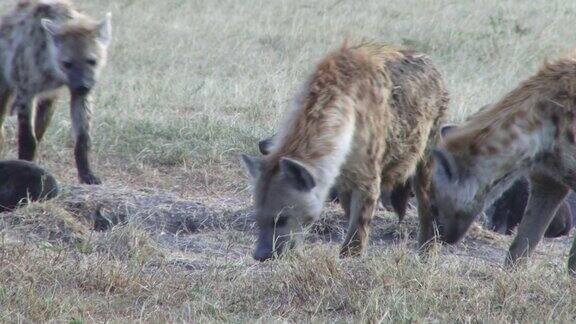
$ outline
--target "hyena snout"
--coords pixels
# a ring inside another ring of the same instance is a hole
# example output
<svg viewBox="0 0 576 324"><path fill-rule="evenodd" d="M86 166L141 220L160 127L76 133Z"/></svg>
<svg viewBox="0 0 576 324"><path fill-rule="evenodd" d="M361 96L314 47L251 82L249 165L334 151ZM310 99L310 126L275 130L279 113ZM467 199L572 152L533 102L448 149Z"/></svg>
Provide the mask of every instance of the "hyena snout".
<svg viewBox="0 0 576 324"><path fill-rule="evenodd" d="M92 89L95 85L95 81L94 77L84 72L80 71L69 71L68 76L69 83L68 85L72 93L79 95L87 95Z"/></svg>
<svg viewBox="0 0 576 324"><path fill-rule="evenodd" d="M265 261L280 256L284 252L294 247L294 242L286 235L275 235L273 230L264 229L259 232L258 238L255 249L253 254L253 258L258 261Z"/></svg>
<svg viewBox="0 0 576 324"><path fill-rule="evenodd" d="M464 219L455 220L448 222L438 221L438 233L441 241L449 244L453 244L457 243L462 239L473 222L474 218L471 219L462 217Z"/></svg>

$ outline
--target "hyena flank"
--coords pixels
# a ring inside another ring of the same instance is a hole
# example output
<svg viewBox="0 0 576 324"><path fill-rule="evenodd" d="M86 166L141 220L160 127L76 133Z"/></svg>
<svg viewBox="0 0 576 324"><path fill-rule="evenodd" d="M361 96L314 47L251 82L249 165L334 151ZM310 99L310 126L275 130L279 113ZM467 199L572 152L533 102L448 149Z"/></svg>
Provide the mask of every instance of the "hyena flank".
<svg viewBox="0 0 576 324"><path fill-rule="evenodd" d="M367 243L370 224L381 190L390 190L397 184L404 183L416 172L416 196L422 198L424 190L429 187L431 172L427 149L436 138L438 125L442 122L448 102L448 96L439 73L426 56L412 51L396 49L385 45L370 43L356 46L344 46L325 57L317 66L303 90L297 98L293 109L286 114L269 155L259 158L243 155L243 160L255 186L255 207L259 234L254 256L258 260L266 260L294 245L300 238L305 226L318 217L332 184L336 184L342 206L349 221L349 228L341 250L341 256L358 255L362 253ZM426 207L427 203L422 200L418 207Z"/></svg>
<svg viewBox="0 0 576 324"><path fill-rule="evenodd" d="M100 71L106 61L108 45L111 39L111 23L109 13L104 20L97 22L76 11L70 3L64 0L23 0L15 8L0 20L0 127L11 101L11 110L18 115L18 159L31 160L35 158L37 142L41 140L52 117L57 90L66 85L71 93L71 106L70 110L75 141L75 158L80 181L89 184L99 184L100 180L94 175L89 162L91 109L89 95L96 82Z"/></svg>
<svg viewBox="0 0 576 324"><path fill-rule="evenodd" d="M430 197L430 202L441 240L452 243L461 239L477 215L520 177L527 175L531 184L528 205L506 259L506 265L513 265L529 256L543 236L554 215L570 188L576 189L576 56L572 55L544 65L537 74L522 83L495 104L471 117L461 126L449 134L434 154L434 169ZM568 264L571 271L576 270L576 245L572 245Z"/></svg>

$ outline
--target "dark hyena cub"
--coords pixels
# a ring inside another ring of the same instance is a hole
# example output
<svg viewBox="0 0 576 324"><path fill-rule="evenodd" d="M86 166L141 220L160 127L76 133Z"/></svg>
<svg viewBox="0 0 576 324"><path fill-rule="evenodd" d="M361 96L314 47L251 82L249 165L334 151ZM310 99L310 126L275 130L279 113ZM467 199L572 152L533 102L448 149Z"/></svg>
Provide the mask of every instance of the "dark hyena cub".
<svg viewBox="0 0 576 324"><path fill-rule="evenodd" d="M486 210L489 222L490 229L501 234L511 235L516 227L522 220L529 198L530 183L528 179L523 177L517 181L506 191L502 195L491 207ZM567 198L561 204L543 236L550 238L568 235L573 227L572 212ZM572 191L569 195L573 195Z"/></svg>
<svg viewBox="0 0 576 324"><path fill-rule="evenodd" d="M5 115L10 97L12 100L12 112L18 114L18 159L34 160L37 142L41 140L53 114L53 104L56 97L56 90L67 85L71 95L71 110L72 124L75 140L75 158L81 183L94 184L102 183L91 170L88 155L90 147L90 130L91 109L89 99L89 93L94 86L100 71L106 62L107 48L111 39L111 22L109 13L104 20L97 22L76 11L67 0L26 0L19 2L16 8L4 16L0 22L0 113L0 125Z"/></svg>
<svg viewBox="0 0 576 324"><path fill-rule="evenodd" d="M0 161L0 212L10 211L31 201L43 201L56 197L58 193L58 185L56 180L50 172L31 162L18 160L14 161Z"/></svg>

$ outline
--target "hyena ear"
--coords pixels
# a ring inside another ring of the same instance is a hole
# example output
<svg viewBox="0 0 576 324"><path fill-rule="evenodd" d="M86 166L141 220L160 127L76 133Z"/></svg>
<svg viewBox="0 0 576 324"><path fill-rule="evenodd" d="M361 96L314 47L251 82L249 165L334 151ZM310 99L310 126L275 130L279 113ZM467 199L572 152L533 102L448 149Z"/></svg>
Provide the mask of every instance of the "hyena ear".
<svg viewBox="0 0 576 324"><path fill-rule="evenodd" d="M104 19L98 23L97 28L98 36L98 40L106 46L108 46L112 38L112 28L111 19L112 15L109 11L109 13L107 13Z"/></svg>
<svg viewBox="0 0 576 324"><path fill-rule="evenodd" d="M446 124L441 126L440 131L441 138L443 139L451 132L456 129L457 125L455 124Z"/></svg>
<svg viewBox="0 0 576 324"><path fill-rule="evenodd" d="M267 155L270 153L273 143L273 137L271 137L263 140L259 141L258 145L260 153L263 155Z"/></svg>
<svg viewBox="0 0 576 324"><path fill-rule="evenodd" d="M280 170L282 177L288 181L298 190L305 191L310 191L317 185L312 174L308 169L308 168L301 163L295 160L288 158L282 158L280 161Z"/></svg>
<svg viewBox="0 0 576 324"><path fill-rule="evenodd" d="M41 18L41 24L44 29L52 36L56 36L58 33L60 29L58 25L52 21L53 20L43 18L42 20Z"/></svg>
<svg viewBox="0 0 576 324"><path fill-rule="evenodd" d="M247 154L241 154L242 161L244 165L245 169L247 173L252 179L256 179L260 176L261 170L261 159L256 157L245 155Z"/></svg>
<svg viewBox="0 0 576 324"><path fill-rule="evenodd" d="M434 178L442 182L448 183L452 183L459 177L458 168L457 164L454 157L451 153L444 151L445 150L434 149L432 153L434 162Z"/></svg>

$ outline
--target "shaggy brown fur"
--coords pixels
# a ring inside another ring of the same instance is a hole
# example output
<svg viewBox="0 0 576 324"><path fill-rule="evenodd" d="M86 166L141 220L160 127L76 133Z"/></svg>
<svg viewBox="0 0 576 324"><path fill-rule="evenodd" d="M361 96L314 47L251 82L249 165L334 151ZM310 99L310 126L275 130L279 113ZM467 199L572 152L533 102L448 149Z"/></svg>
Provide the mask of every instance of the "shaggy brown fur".
<svg viewBox="0 0 576 324"><path fill-rule="evenodd" d="M255 178L255 199L256 215L260 231L254 258L261 260L268 259L293 243L292 238L302 231L302 227L318 217L330 187L336 182L341 202L349 221L348 233L340 251L343 256L360 254L366 246L370 223L381 190L391 190L395 185L404 184L415 172L418 183L417 188L428 188L430 174L427 159L427 146L436 140L438 126L445 113L448 101L446 90L439 74L427 57L418 53L373 43L356 46L345 46L330 54L319 63L292 111L287 114L270 154L261 159L244 156L244 161L250 174ZM425 210L428 205L422 190L416 189L420 209Z"/></svg>
<svg viewBox="0 0 576 324"><path fill-rule="evenodd" d="M543 236L554 215L570 188L576 189L576 57L572 55L544 65L537 74L521 84L498 102L474 115L466 123L450 133L435 155L435 169L431 197L441 238L448 242L456 242L463 236L474 219L484 208L490 204L519 177L528 175L531 183L529 200L526 212L518 228L518 232L507 257L508 264L513 265L521 258L529 256ZM572 247L569 265L571 271L576 270L576 245Z"/></svg>

